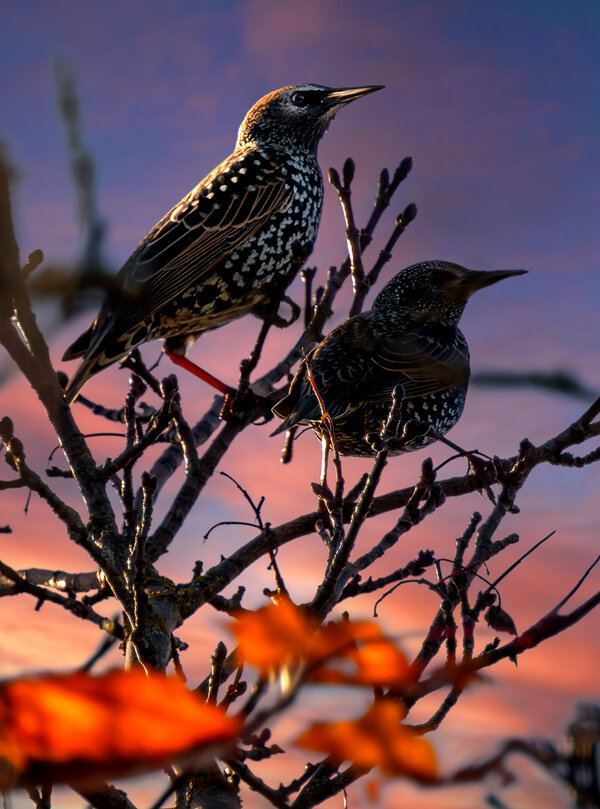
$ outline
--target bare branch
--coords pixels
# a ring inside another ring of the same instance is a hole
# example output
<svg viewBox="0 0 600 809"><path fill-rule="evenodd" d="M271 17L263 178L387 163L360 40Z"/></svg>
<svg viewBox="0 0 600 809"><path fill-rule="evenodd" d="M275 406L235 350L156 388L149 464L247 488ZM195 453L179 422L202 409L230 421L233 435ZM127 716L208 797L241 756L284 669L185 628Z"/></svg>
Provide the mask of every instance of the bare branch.
<svg viewBox="0 0 600 809"><path fill-rule="evenodd" d="M123 636L121 627L112 620L105 618L97 613L88 605L70 596L64 596L43 587L33 584L6 564L0 561L0 575L14 584L14 595L20 592L30 594L36 598L41 605L45 600L59 605L76 616L85 620L90 621L106 632L120 638Z"/></svg>

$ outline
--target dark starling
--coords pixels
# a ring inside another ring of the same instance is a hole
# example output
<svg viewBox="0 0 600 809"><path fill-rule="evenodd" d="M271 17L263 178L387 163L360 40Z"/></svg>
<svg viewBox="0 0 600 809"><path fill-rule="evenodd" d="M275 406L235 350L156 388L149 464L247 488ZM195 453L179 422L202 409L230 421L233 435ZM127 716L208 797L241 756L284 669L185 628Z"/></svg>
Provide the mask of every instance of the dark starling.
<svg viewBox="0 0 600 809"><path fill-rule="evenodd" d="M395 276L375 298L372 309L349 319L338 326L303 360L287 394L272 410L284 420L274 434L280 433L297 424L309 424L320 438L323 433L322 411L313 388L318 392L333 424L336 443L341 455L372 456L376 452L364 436L380 430L389 413L395 386L402 385L404 392L398 424L399 434L408 420L427 423L441 436L457 423L463 410L470 372L468 346L458 324L468 298L478 290L510 276L524 274L525 270L475 271L444 261L429 261L410 266ZM435 440L433 436L421 433L389 454L398 454L420 448ZM314 388L306 370L311 372Z"/></svg>
<svg viewBox="0 0 600 809"><path fill-rule="evenodd" d="M344 105L381 87L333 88L312 84L284 87L265 96L250 109L240 127L234 151L154 226L122 267L93 324L67 350L62 359L84 358L65 389L66 400L73 401L86 381L97 372L125 357L132 349L149 340L163 339L165 352L182 358L188 346L202 333L251 312L261 317L272 303L279 300L301 264L297 256L308 257L316 237L322 208L323 186L317 159L317 145L335 114Z"/></svg>

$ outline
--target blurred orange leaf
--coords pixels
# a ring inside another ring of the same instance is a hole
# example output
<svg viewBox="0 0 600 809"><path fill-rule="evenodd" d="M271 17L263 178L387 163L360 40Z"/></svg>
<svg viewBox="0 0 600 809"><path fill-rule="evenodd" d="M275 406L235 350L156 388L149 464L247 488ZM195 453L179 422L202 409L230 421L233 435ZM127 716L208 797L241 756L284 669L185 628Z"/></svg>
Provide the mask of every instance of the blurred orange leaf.
<svg viewBox="0 0 600 809"><path fill-rule="evenodd" d="M413 681L410 667L404 655L392 642L383 636L369 638L359 646L349 647L343 656L355 664L353 671L340 671L328 665L318 668L310 677L311 681L349 684L383 688L390 688L397 691L407 688Z"/></svg>
<svg viewBox="0 0 600 809"><path fill-rule="evenodd" d="M302 662L307 666L309 681L398 688L411 682L409 666L404 656L391 641L384 637L378 625L370 621L353 622L346 620L334 621L322 626L316 617L286 599L281 599L278 603L266 606L254 612L240 613L233 628L238 644L238 655L241 660L255 666L264 674Z"/></svg>
<svg viewBox="0 0 600 809"><path fill-rule="evenodd" d="M67 780L87 781L154 767L187 753L232 740L239 729L241 720L227 716L220 708L205 703L185 687L181 680L153 672L149 677L139 669L128 672L116 671L97 677L84 673L43 676L6 682L0 685L0 787Z"/></svg>
<svg viewBox="0 0 600 809"><path fill-rule="evenodd" d="M319 636L320 623L316 617L299 608L287 599L282 599L275 604L270 604L255 611L239 613L231 629L236 637L238 646L237 655L241 660L254 666L264 673L304 660L310 661L321 656L323 652L321 640Z"/></svg>
<svg viewBox="0 0 600 809"><path fill-rule="evenodd" d="M374 804L378 802L380 798L380 793L381 785L379 781L371 778L366 781L364 785L366 797L370 805Z"/></svg>
<svg viewBox="0 0 600 809"><path fill-rule="evenodd" d="M392 776L405 775L422 782L430 782L436 779L436 760L431 744L402 724L406 711L396 702L390 699L381 698L376 700L367 713L356 721L339 721L328 723L317 723L299 737L297 742L301 747L328 754L338 765L347 760L357 768L369 770L377 766L386 774Z"/></svg>

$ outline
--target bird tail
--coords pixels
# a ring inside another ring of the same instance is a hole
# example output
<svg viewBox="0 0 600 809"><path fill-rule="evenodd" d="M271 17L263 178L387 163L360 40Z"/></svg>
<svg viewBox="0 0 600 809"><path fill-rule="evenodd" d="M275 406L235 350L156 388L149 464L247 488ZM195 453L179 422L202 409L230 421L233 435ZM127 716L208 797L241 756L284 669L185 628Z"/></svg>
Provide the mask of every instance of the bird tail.
<svg viewBox="0 0 600 809"><path fill-rule="evenodd" d="M272 408L272 412L277 416L284 419L280 425L271 433L270 437L278 435L299 424L307 424L313 421L318 421L320 417L320 408L318 402L311 389L303 379L299 380L297 376L292 382L287 396L282 399Z"/></svg>
<svg viewBox="0 0 600 809"><path fill-rule="evenodd" d="M270 433L269 437L273 437L285 432L290 429L298 423L295 418L296 414L294 412L288 417L271 433Z"/></svg>
<svg viewBox="0 0 600 809"><path fill-rule="evenodd" d="M63 392L64 397L68 404L73 403L88 380L106 365L100 361L104 357L101 355L92 359L86 358L82 361L69 381Z"/></svg>
<svg viewBox="0 0 600 809"><path fill-rule="evenodd" d="M296 424L299 418L298 405L301 404L301 399L298 394L297 383L296 377L292 382L287 395L274 405L272 411L275 415L285 420L269 435L272 437L285 432Z"/></svg>
<svg viewBox="0 0 600 809"><path fill-rule="evenodd" d="M89 328L78 337L65 351L62 357L62 361L68 361L76 358L83 357L89 348L91 343L94 329L94 323L92 323Z"/></svg>
<svg viewBox="0 0 600 809"><path fill-rule="evenodd" d="M132 346L121 346L115 341L110 339L115 330L113 321L108 318L101 321L97 318L88 329L69 346L61 358L66 361L80 357L84 357L63 392L66 401L70 404L74 402L82 388L91 377L109 365L119 361L131 350ZM109 345L112 350L108 352Z"/></svg>

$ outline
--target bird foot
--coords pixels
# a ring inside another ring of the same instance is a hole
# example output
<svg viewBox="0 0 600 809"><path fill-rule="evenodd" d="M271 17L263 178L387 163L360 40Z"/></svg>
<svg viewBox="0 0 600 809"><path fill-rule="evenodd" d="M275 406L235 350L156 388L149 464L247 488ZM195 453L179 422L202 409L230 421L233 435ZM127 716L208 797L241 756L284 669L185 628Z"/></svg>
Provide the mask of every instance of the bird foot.
<svg viewBox="0 0 600 809"><path fill-rule="evenodd" d="M225 421L229 424L240 424L247 420L248 415L253 408L256 402L256 397L250 388L242 390L231 390L227 393L219 416L221 420Z"/></svg>
<svg viewBox="0 0 600 809"><path fill-rule="evenodd" d="M283 295L277 302L277 308L270 306L257 314L268 324L277 328L287 328L297 321L301 313L301 307L287 295ZM288 319L280 315L278 310L281 303L285 303L289 306L291 311Z"/></svg>

